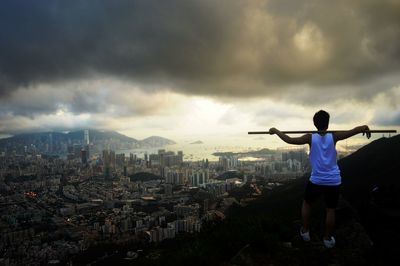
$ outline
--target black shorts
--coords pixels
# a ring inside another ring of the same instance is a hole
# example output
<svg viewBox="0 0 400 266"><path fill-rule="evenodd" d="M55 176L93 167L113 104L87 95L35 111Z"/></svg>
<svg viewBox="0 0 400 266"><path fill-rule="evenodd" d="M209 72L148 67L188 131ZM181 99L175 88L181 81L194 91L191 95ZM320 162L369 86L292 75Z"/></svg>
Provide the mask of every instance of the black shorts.
<svg viewBox="0 0 400 266"><path fill-rule="evenodd" d="M311 204L315 202L321 195L323 195L326 207L327 208L336 208L338 204L340 185L331 186L323 185L317 185L312 183L309 180L305 191L304 199L307 203Z"/></svg>

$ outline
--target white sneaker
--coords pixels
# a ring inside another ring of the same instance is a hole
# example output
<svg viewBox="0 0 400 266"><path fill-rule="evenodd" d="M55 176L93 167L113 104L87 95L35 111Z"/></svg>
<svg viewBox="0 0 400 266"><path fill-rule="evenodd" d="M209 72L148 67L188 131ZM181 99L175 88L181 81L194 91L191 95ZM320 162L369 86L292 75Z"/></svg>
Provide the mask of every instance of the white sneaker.
<svg viewBox="0 0 400 266"><path fill-rule="evenodd" d="M331 238L328 240L324 239L323 242L324 240L324 244L326 248L333 248L335 245L335 239L332 235Z"/></svg>
<svg viewBox="0 0 400 266"><path fill-rule="evenodd" d="M303 227L301 227L300 232L301 238L302 236L303 241L308 242L310 241L310 233L309 231L305 232L303 232Z"/></svg>

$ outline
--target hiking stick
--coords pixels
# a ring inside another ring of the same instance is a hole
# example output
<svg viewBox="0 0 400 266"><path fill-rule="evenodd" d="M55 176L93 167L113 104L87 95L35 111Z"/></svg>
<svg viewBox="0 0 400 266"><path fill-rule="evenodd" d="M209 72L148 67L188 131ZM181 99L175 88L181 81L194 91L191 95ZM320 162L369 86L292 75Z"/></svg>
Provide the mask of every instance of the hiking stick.
<svg viewBox="0 0 400 266"><path fill-rule="evenodd" d="M328 130L326 131L281 131L282 133L289 134L305 134L310 133L308 134L317 133L328 133L343 132L348 130ZM368 130L364 132L362 133L397 133L397 130ZM248 134L273 134L268 131L250 131L252 132L248 132Z"/></svg>

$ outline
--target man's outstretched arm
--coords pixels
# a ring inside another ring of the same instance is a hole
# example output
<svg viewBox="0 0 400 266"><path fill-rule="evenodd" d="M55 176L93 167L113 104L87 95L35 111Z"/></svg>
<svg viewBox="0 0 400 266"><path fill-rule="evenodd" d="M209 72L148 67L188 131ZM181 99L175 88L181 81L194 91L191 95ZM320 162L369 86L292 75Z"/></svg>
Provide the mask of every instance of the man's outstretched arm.
<svg viewBox="0 0 400 266"><path fill-rule="evenodd" d="M364 126L359 126L347 131L337 132L334 133L334 138L335 142L346 139L360 133L366 134L366 137L369 139L371 137L371 133L366 131L369 131L369 127L366 125L362 125Z"/></svg>
<svg viewBox="0 0 400 266"><path fill-rule="evenodd" d="M268 131L272 134L275 134L279 136L283 141L289 144L300 145L308 144L311 145L311 134L306 134L300 137L294 137L296 138L291 137L286 134L282 133L282 132L275 128L272 128Z"/></svg>

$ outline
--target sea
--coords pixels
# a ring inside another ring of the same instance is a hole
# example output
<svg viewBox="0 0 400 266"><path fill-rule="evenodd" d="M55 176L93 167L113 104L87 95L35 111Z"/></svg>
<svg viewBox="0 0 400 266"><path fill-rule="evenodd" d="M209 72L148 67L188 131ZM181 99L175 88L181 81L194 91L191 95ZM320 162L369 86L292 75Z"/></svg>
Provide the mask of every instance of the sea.
<svg viewBox="0 0 400 266"><path fill-rule="evenodd" d="M176 153L179 151L182 151L184 156L183 157L184 161L199 161L208 159L208 161L218 161L219 157L212 154L219 152L235 152L233 153L252 151L261 149L266 147L246 146L218 145L202 144L174 144L172 145L168 145L161 147L143 148L127 149L117 150L116 153L125 153L125 156L129 156L130 152L134 154L139 158L144 158L145 154L157 154L159 149L163 149L167 151L172 151ZM246 158L246 160L253 160L256 158Z"/></svg>

